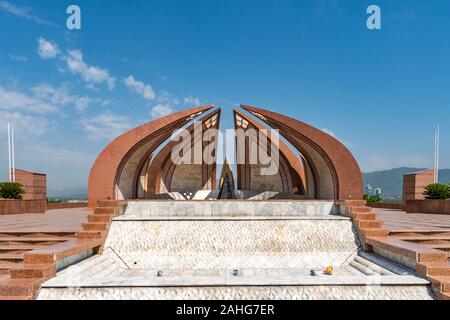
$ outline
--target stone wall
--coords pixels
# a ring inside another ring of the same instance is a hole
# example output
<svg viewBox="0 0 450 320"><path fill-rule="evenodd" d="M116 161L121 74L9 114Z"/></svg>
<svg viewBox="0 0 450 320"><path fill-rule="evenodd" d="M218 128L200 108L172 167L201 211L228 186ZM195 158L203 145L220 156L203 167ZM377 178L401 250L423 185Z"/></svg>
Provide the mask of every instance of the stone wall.
<svg viewBox="0 0 450 320"><path fill-rule="evenodd" d="M450 200L406 200L406 213L420 213L439 214L443 214L450 215Z"/></svg>
<svg viewBox="0 0 450 320"><path fill-rule="evenodd" d="M47 200L46 185L46 175L44 174L25 171L26 170L15 169L15 181L21 184L25 192L22 197L23 200Z"/></svg>
<svg viewBox="0 0 450 320"><path fill-rule="evenodd" d="M45 213L46 209L46 200L16 200L2 199L0 202L0 215L14 214L33 213Z"/></svg>
<svg viewBox="0 0 450 320"><path fill-rule="evenodd" d="M105 246L113 249L131 269L153 269L157 270L172 269L207 269L228 268L232 269L251 268L313 268L331 265L339 267L356 254L358 248L351 221L347 219L305 220L268 219L258 220L235 219L199 220L186 220L181 218L177 220L138 220L113 220Z"/></svg>
<svg viewBox="0 0 450 320"><path fill-rule="evenodd" d="M48 203L47 206L47 210L61 209L80 208L84 208L88 206L87 202L83 203Z"/></svg>
<svg viewBox="0 0 450 320"><path fill-rule="evenodd" d="M424 198L423 192L425 191L424 187L429 184L433 183L434 175L433 170L425 170L427 171L418 172L404 175L403 180L403 200L405 205L407 200L423 200Z"/></svg>
<svg viewBox="0 0 450 320"><path fill-rule="evenodd" d="M279 299L300 300L429 300L433 298L427 286L389 286L385 285L359 286L347 286L337 285L335 286L239 286L217 287L212 286L204 287L130 287L110 288L106 287L96 288L42 288L39 296L39 300L90 300L94 299L103 300L143 300L147 299L158 300L174 299L179 300L208 300L212 299L227 300L234 299L241 300Z"/></svg>

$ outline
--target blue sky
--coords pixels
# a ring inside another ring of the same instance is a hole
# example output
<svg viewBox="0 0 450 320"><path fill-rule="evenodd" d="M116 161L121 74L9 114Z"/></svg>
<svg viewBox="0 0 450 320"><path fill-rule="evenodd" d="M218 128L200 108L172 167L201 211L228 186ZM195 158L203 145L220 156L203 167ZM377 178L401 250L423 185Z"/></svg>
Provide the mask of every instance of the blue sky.
<svg viewBox="0 0 450 320"><path fill-rule="evenodd" d="M119 133L160 115L196 105L213 103L224 108L224 117L231 118L231 108L241 103L274 110L291 116L332 133L346 144L354 154L363 170L368 171L404 166L432 167L434 127L441 123L441 167L450 167L449 137L450 129L450 2L445 0L421 1L341 0L269 1L102 1L98 0L80 1L42 0L38 1L0 0L0 142L0 179L7 179L6 123L10 121L16 129L16 167L47 173L50 190L86 186L89 169L97 154ZM80 5L82 14L82 31L66 29L66 7L71 4ZM379 4L382 14L382 30L366 29L366 8L371 4ZM232 125L229 118L222 125Z"/></svg>

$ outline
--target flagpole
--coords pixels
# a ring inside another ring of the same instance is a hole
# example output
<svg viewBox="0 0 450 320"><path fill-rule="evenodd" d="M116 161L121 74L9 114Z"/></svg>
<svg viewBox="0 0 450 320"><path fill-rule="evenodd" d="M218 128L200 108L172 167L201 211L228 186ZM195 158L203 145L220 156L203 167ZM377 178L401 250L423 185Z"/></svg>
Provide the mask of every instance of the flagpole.
<svg viewBox="0 0 450 320"><path fill-rule="evenodd" d="M12 128L11 131L11 142L12 148L11 146L12 160L12 181L15 182L15 151L14 134L14 128Z"/></svg>
<svg viewBox="0 0 450 320"><path fill-rule="evenodd" d="M8 154L9 174L9 182L13 181L12 180L11 171L11 147L10 130L10 125L9 121L7 126L8 132Z"/></svg>
<svg viewBox="0 0 450 320"><path fill-rule="evenodd" d="M436 183L439 183L439 153L440 135L440 128L439 123L437 127L437 132L436 155Z"/></svg>

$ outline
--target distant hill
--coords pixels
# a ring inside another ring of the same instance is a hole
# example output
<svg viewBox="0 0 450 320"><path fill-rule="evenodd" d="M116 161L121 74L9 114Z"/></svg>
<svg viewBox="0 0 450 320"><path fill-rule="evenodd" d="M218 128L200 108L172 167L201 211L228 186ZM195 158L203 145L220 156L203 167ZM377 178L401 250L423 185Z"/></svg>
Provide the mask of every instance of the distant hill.
<svg viewBox="0 0 450 320"><path fill-rule="evenodd" d="M48 198L54 199L67 200L87 200L87 188L70 188L72 189L54 190L49 190L48 193Z"/></svg>
<svg viewBox="0 0 450 320"><path fill-rule="evenodd" d="M391 198L401 198L403 190L403 175L410 173L426 170L425 168L414 168L402 167L388 170L379 171L364 173L363 172L364 186L368 184L375 188L381 188L383 197ZM450 182L450 169L443 169L439 171L439 181L442 183L446 183Z"/></svg>

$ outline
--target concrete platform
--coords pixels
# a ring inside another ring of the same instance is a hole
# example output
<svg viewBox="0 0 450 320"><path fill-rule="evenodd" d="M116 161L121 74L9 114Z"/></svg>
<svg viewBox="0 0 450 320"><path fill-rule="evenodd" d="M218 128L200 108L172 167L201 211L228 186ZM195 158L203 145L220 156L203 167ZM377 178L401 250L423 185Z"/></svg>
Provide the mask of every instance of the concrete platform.
<svg viewBox="0 0 450 320"><path fill-rule="evenodd" d="M220 200L206 201L201 200L197 201L146 200L138 200L136 201L129 201L124 212L125 216L149 217L156 216L163 216L168 217L173 216L177 217L188 216L212 217L221 216L308 216L306 217L335 215L341 213L341 207L332 201L312 201L304 200L300 201L286 200L266 200L262 201L242 200L228 200L224 201Z"/></svg>
<svg viewBox="0 0 450 320"><path fill-rule="evenodd" d="M59 273L57 277L44 283L39 295L39 299L271 299L422 299L432 299L428 281L419 278L407 269L376 256L370 256L371 261L361 256L357 257L356 265L350 264L336 269L332 276L326 275L317 270L318 276L312 276L308 269L239 269L237 275L233 275L233 269L170 269L166 270L130 269L113 250L107 249L103 255L90 258ZM379 262L383 266L375 265L373 261ZM364 270L363 265L369 266Z"/></svg>
<svg viewBox="0 0 450 320"><path fill-rule="evenodd" d="M113 218L102 255L95 256L59 272L57 276L43 284L39 299L270 299L432 299L429 282L418 277L410 270L382 258L361 253L353 224L349 218L337 214L339 207L328 201L183 201L131 201L120 216ZM324 275L323 270L331 264L334 268L333 276ZM311 275L312 269L316 275Z"/></svg>

